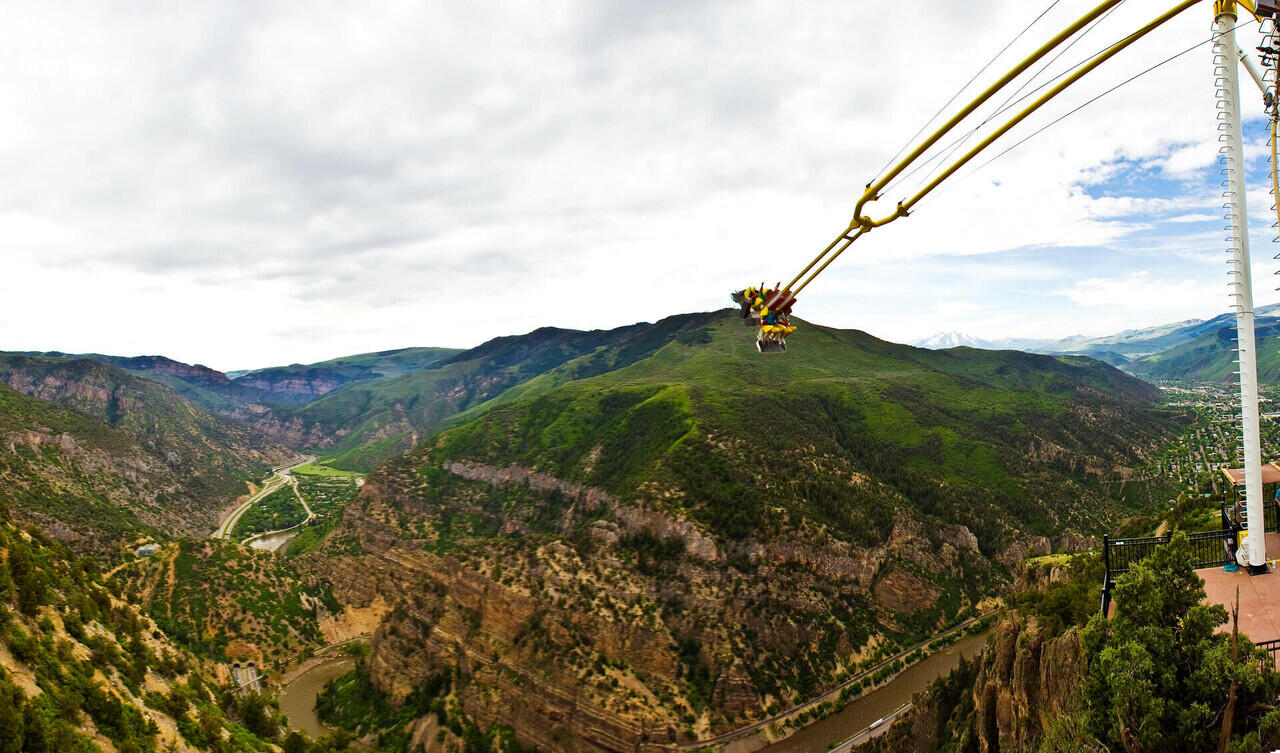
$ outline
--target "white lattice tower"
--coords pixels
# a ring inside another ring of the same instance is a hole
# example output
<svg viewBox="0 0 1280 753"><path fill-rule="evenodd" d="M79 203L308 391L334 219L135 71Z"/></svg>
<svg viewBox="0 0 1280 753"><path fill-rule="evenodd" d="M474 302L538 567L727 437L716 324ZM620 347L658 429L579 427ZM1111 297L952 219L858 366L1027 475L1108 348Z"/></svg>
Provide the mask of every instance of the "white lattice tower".
<svg viewBox="0 0 1280 753"><path fill-rule="evenodd" d="M1216 113L1220 161L1224 178L1222 195L1228 247L1228 285L1232 308L1236 313L1238 362L1239 366L1241 427L1245 476L1245 499L1243 523L1250 531L1246 546L1237 553L1237 560L1257 569L1265 564L1264 508L1262 498L1260 443L1254 320L1245 185L1245 168L1240 110L1238 56L1235 34L1236 15L1233 7L1228 7L1215 18L1214 66Z"/></svg>
<svg viewBox="0 0 1280 753"><path fill-rule="evenodd" d="M1262 42L1259 48L1261 55L1264 89L1272 95L1268 105L1268 114L1274 122L1280 112L1280 72L1280 25L1274 17L1263 19L1259 26ZM1280 221L1277 221L1277 201L1279 201L1274 184L1267 189L1271 199L1270 213L1273 244L1280 243ZM1276 166L1274 162L1276 149L1270 147L1267 152L1268 174L1274 176ZM1280 250L1273 254L1273 260L1280 260ZM1280 276L1280 269L1272 273Z"/></svg>

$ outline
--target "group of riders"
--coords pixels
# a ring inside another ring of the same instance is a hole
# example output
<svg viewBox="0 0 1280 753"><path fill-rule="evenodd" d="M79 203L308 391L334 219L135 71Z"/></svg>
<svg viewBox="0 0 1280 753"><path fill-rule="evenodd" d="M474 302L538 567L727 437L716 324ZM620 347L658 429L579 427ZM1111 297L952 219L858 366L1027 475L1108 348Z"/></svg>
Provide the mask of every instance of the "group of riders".
<svg viewBox="0 0 1280 753"><path fill-rule="evenodd" d="M789 318L795 298L789 291L782 291L780 283L772 289L766 289L763 283L758 287L753 286L731 294L732 300L740 306L742 318L747 325L757 325L757 349L761 352L783 352L786 348L786 338L797 329L791 324Z"/></svg>

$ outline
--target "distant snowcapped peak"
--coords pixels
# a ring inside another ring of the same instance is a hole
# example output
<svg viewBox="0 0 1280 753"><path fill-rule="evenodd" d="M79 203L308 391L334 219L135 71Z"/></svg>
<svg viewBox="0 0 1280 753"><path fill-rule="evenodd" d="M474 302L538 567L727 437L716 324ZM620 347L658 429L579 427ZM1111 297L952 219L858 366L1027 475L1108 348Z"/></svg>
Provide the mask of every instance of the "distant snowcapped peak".
<svg viewBox="0 0 1280 753"><path fill-rule="evenodd" d="M963 346L982 348L990 347L988 343L980 338L956 331L947 331L935 334L912 343L916 347L931 349L942 349Z"/></svg>

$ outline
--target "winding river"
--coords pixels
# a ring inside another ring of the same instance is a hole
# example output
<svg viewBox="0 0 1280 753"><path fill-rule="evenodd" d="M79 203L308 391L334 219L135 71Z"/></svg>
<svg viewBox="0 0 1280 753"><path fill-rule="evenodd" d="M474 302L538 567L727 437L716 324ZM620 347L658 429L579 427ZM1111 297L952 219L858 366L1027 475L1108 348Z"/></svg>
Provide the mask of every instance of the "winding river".
<svg viewBox="0 0 1280 753"><path fill-rule="evenodd" d="M286 530L259 535L247 541L246 544L250 547L256 549L270 551L275 551L297 536L301 531L301 527L295 527Z"/></svg>
<svg viewBox="0 0 1280 753"><path fill-rule="evenodd" d="M986 644L988 633L965 637L908 668L884 686L847 704L843 709L804 728L785 740L763 748L750 742L750 738L728 744L725 749L729 753L752 750L762 753L820 753L864 730L875 721L890 714L912 700L913 695L922 690L931 682L956 668L962 657L971 657L979 653ZM314 713L315 699L327 683L353 669L357 659L343 655L328 659L312 667L285 686L279 696L280 710L287 716L290 727L298 729L315 738L329 731Z"/></svg>
<svg viewBox="0 0 1280 753"><path fill-rule="evenodd" d="M287 717L290 727L304 732L314 739L329 731L316 715L314 708L316 698L328 682L350 671L355 667L356 659L350 656L339 656L325 661L311 668L284 687L279 695L279 706L282 713Z"/></svg>
<svg viewBox="0 0 1280 753"><path fill-rule="evenodd" d="M965 637L911 666L885 685L849 703L841 710L813 723L786 739L761 749L759 753L820 753L864 730L875 721L894 712L934 680L949 673L957 667L962 657L972 657L981 651L986 643L988 634L984 633Z"/></svg>

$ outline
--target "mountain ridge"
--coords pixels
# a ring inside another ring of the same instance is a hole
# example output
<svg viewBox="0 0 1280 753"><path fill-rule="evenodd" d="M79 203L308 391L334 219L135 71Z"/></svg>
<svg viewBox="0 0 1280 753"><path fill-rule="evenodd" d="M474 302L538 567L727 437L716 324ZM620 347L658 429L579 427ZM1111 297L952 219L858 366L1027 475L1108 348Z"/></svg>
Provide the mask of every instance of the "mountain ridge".
<svg viewBox="0 0 1280 753"><path fill-rule="evenodd" d="M235 376L198 364L187 364L162 355L118 356L95 353L73 354L56 351L34 352L15 352L10 354L48 357L66 360L92 360L120 368L137 376L164 384L212 412L243 419L271 404L292 404L308 402L352 382L390 378L414 371L455 355L460 349L429 347L407 347L338 357L310 364L295 364L235 372Z"/></svg>
<svg viewBox="0 0 1280 753"><path fill-rule="evenodd" d="M1234 313L1223 313L1206 320L1195 318L1147 327L1130 329L1103 336L1076 335L1058 339L1014 338L986 339L954 331L942 332L914 341L913 345L935 349L965 345L977 348L993 350L1013 349L1048 354L1081 354L1105 360L1113 365L1123 365L1133 359L1145 357L1184 344L1211 332L1227 327L1234 327ZM1262 324L1280 320L1280 303L1255 308L1256 323Z"/></svg>

